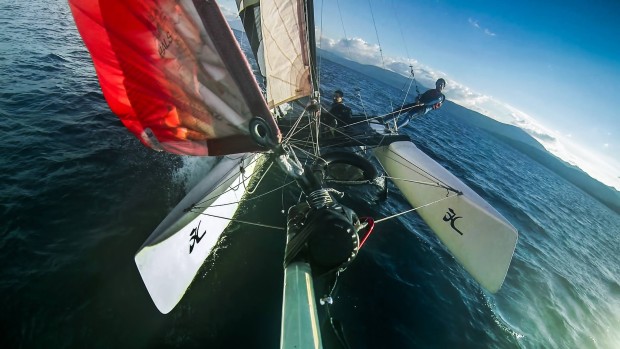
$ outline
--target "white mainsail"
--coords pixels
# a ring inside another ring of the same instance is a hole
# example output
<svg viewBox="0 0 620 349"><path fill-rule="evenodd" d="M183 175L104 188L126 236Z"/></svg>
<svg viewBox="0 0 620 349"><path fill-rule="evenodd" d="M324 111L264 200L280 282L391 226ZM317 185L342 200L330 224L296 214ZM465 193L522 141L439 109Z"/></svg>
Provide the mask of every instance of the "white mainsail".
<svg viewBox="0 0 620 349"><path fill-rule="evenodd" d="M304 1L277 0L269 1L247 1L237 0L241 18L246 27L247 35L252 44L253 48L261 73L266 78L266 97L268 105L272 108L286 102L311 95L312 87L310 73L310 49L308 43L308 31Z"/></svg>

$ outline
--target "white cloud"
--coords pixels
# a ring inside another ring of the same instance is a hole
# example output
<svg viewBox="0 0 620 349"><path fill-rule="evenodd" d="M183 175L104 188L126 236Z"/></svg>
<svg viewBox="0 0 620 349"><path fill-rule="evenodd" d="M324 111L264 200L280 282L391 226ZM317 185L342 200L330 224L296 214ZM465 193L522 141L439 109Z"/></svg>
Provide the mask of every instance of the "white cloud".
<svg viewBox="0 0 620 349"><path fill-rule="evenodd" d="M322 37L317 31L317 37L320 37L320 43L319 47L324 50L336 53L345 58L363 64L373 65L391 70L402 75L409 77L412 65L417 82L424 86L434 86L436 80L440 77L445 77L444 73L435 70L428 66L421 64L418 60L398 57L385 56L381 57L380 47L376 44L370 43L360 38L341 39L335 40L330 38Z"/></svg>
<svg viewBox="0 0 620 349"><path fill-rule="evenodd" d="M468 17L468 23L478 30L480 30L485 34L492 37L496 36L496 33L492 31L488 28L484 28L480 26L479 21L470 17L469 19Z"/></svg>
<svg viewBox="0 0 620 349"><path fill-rule="evenodd" d="M378 45L369 43L360 38L355 38L335 40L326 37L322 37L318 46L322 49L335 52L348 59L364 64L368 64L382 66L381 54Z"/></svg>
<svg viewBox="0 0 620 349"><path fill-rule="evenodd" d="M491 36L495 36L497 35L489 30L490 29L485 28L484 31L485 34Z"/></svg>

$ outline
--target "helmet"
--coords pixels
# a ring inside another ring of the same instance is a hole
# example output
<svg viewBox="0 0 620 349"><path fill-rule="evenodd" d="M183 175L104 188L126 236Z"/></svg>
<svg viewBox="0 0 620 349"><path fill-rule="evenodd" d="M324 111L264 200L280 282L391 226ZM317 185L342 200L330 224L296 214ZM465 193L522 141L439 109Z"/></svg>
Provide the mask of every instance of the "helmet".
<svg viewBox="0 0 620 349"><path fill-rule="evenodd" d="M441 78L436 81L436 87L439 87L441 84L441 88L444 88L446 85L446 81L442 78Z"/></svg>

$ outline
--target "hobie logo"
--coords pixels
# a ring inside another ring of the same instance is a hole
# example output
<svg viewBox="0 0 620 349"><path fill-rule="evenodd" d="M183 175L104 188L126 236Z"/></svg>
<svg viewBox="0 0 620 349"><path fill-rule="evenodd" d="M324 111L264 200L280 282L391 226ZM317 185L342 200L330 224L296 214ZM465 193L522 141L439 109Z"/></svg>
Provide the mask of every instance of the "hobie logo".
<svg viewBox="0 0 620 349"><path fill-rule="evenodd" d="M202 235L199 236L199 231L200 223L202 222L199 222L198 226L191 231L190 236L190 240L189 253L191 254L194 248L195 244L198 244L204 236L206 234L206 230L204 231Z"/></svg>
<svg viewBox="0 0 620 349"><path fill-rule="evenodd" d="M461 216L457 216L453 209L449 208L448 207L448 211L443 218L444 221L446 222L450 222L451 227L457 232L461 235L463 235L464 234L455 227L455 223L457 219L462 218Z"/></svg>

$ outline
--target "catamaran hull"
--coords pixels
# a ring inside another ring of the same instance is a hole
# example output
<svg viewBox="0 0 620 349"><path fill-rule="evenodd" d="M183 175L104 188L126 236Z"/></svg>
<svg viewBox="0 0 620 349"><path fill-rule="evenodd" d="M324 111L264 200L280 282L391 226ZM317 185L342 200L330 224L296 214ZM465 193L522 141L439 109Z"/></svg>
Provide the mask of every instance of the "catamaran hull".
<svg viewBox="0 0 620 349"><path fill-rule="evenodd" d="M156 229L136 254L134 259L144 283L157 308L165 314L171 311L180 300L200 269L205 260L213 250L221 235L229 225L245 192L249 181L254 172L258 155L252 154L241 154L222 157L201 182L179 203Z"/></svg>
<svg viewBox="0 0 620 349"><path fill-rule="evenodd" d="M420 150L412 142L395 142L386 147L380 147L375 150L375 155L394 182L408 201L436 234L456 259L483 287L492 292L496 292L501 286L506 275L516 244L518 234L515 228L483 199L456 177ZM461 192L460 195L436 185L441 183Z"/></svg>

